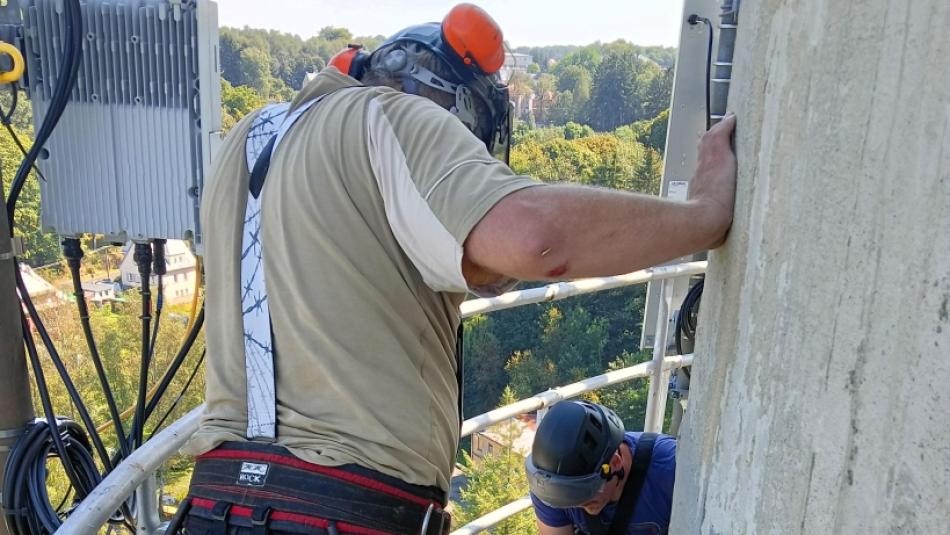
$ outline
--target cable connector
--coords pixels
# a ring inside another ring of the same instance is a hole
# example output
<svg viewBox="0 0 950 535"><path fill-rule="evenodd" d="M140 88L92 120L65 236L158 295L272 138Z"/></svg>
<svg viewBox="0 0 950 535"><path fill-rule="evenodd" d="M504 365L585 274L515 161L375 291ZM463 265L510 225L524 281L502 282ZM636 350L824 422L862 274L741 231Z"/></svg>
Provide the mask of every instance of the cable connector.
<svg viewBox="0 0 950 535"><path fill-rule="evenodd" d="M144 298L150 297L149 284L151 275L152 259L152 250L148 242L142 242L140 243L135 243L133 259L137 266L140 277L141 290Z"/></svg>
<svg viewBox="0 0 950 535"><path fill-rule="evenodd" d="M61 243L64 257L71 268L74 262L78 266L84 256L84 253L79 239L75 238L64 238Z"/></svg>
<svg viewBox="0 0 950 535"><path fill-rule="evenodd" d="M153 270L156 275L162 276L166 274L167 270L166 255L165 257L166 249L166 239L154 239L152 242L153 264Z"/></svg>

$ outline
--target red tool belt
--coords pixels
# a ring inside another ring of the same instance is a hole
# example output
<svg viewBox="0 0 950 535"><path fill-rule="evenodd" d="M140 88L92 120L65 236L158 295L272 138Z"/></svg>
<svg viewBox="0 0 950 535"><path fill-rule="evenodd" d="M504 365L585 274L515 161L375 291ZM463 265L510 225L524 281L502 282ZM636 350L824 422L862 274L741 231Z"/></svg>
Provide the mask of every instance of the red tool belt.
<svg viewBox="0 0 950 535"><path fill-rule="evenodd" d="M171 534L181 525L187 535L221 535L244 534L250 535L312 533L368 535L396 534L415 535L446 535L450 529L451 516L443 510L443 492L435 487L415 486L358 466L327 467L305 462L280 447L249 442L228 442L197 458L188 497L168 530Z"/></svg>

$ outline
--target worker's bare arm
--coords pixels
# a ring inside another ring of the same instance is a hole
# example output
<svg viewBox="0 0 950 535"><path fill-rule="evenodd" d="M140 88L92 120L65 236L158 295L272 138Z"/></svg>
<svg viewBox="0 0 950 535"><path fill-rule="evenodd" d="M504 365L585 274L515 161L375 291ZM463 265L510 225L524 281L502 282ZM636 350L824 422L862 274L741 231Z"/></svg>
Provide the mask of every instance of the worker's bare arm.
<svg viewBox="0 0 950 535"><path fill-rule="evenodd" d="M497 274L528 280L573 278L622 274L661 263L685 255L721 245L731 224L735 194L736 162L729 139L735 125L735 117L729 117L707 133L700 142L698 171L690 184L690 196L687 202L675 202L652 196L580 186L561 185L517 191L500 201L474 228L465 244L466 278L483 280Z"/></svg>

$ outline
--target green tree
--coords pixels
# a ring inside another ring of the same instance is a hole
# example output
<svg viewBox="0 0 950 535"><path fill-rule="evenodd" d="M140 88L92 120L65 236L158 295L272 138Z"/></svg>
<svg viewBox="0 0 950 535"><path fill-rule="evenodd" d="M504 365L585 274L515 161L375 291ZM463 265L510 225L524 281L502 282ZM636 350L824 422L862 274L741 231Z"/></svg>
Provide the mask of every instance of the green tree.
<svg viewBox="0 0 950 535"><path fill-rule="evenodd" d="M516 351L509 360L505 367L509 377L509 385L519 398L529 397L555 386L559 386L556 382L557 369L553 362L543 357L536 356L530 351Z"/></svg>
<svg viewBox="0 0 950 535"><path fill-rule="evenodd" d="M643 118L652 118L658 116L663 111L668 109L671 101L674 73L672 69L660 69L648 64L645 69L644 78L641 82L641 102Z"/></svg>
<svg viewBox="0 0 950 535"><path fill-rule="evenodd" d="M253 89L266 99L271 89L271 59L268 53L264 50L254 47L250 47L241 50L240 57L243 81L241 85L245 85Z"/></svg>
<svg viewBox="0 0 950 535"><path fill-rule="evenodd" d="M353 36L351 32L345 28L339 27L326 26L319 30L318 37L327 41L353 41Z"/></svg>
<svg viewBox="0 0 950 535"><path fill-rule="evenodd" d="M594 135L594 131L589 126L580 124L573 122L568 122L564 128L564 139L569 140L580 139Z"/></svg>
<svg viewBox="0 0 950 535"><path fill-rule="evenodd" d="M492 318L485 315L478 315L466 320L464 324L464 407L467 415L480 414L489 410L505 388L505 375L497 372L506 364L507 356L502 351L498 340L492 330Z"/></svg>
<svg viewBox="0 0 950 535"><path fill-rule="evenodd" d="M571 66L578 66L582 67L589 72L594 72L602 61L602 56L601 45L589 45L574 51L564 56L554 69L553 73L558 76L562 76L563 70Z"/></svg>
<svg viewBox="0 0 950 535"><path fill-rule="evenodd" d="M537 120L544 122L548 122L548 110L554 106L557 93L557 78L550 74L540 74L535 81L535 90L538 113L537 114Z"/></svg>
<svg viewBox="0 0 950 535"><path fill-rule="evenodd" d="M504 447L501 452L490 454L477 461L463 451L462 469L467 478L467 485L460 490L461 500L454 516L455 527L459 527L514 501L528 496L529 491L524 469L524 457L514 450L513 446L518 428L512 419L493 428L502 439ZM537 532L532 510L526 510L508 519L492 528L491 532L496 535L531 535ZM516 400L511 389L506 388L498 406L502 406L512 403Z"/></svg>
<svg viewBox="0 0 950 535"><path fill-rule="evenodd" d="M597 68L593 83L591 98L587 110L587 122L596 129L602 131L612 130L621 125L633 122L642 118L642 95L639 77L645 65L631 49L618 48L607 53Z"/></svg>
<svg viewBox="0 0 950 535"><path fill-rule="evenodd" d="M41 189L39 179L34 171L30 171L17 202L14 225L14 234L23 239L25 252L17 258L34 267L54 262L60 258L59 238L56 234L44 231L41 222ZM0 130L0 179L2 198L6 199L15 174L23 159L23 154L5 128ZM26 151L32 146L32 131L30 106L24 95L20 95L20 103L12 118L11 128L23 144ZM10 97L4 94L2 104L5 109L9 109Z"/></svg>
<svg viewBox="0 0 950 535"><path fill-rule="evenodd" d="M572 95L570 105L566 112L567 120L576 120L581 117L584 109L590 100L592 87L592 78L590 72L583 65L569 65L559 71L558 80L558 90L564 92L568 92Z"/></svg>
<svg viewBox="0 0 950 535"><path fill-rule="evenodd" d="M261 107L265 104L264 98L257 92L251 88L246 86L233 87L227 80L222 78L221 83L222 127L224 132L228 131L239 121L249 113Z"/></svg>
<svg viewBox="0 0 950 535"><path fill-rule="evenodd" d="M621 384L605 388L595 392L594 401L610 407L616 412L623 422L626 429L638 431L643 429L648 397L649 382L644 379L636 379ZM608 370L613 371L636 365L643 362L649 361L652 357L649 352L631 353L625 351L608 365Z"/></svg>

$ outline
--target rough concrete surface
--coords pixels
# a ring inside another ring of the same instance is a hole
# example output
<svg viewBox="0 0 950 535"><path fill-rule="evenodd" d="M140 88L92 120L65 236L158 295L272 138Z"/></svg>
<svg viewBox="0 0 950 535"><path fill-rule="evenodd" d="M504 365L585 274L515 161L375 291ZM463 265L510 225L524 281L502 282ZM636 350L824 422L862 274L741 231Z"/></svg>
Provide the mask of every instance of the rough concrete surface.
<svg viewBox="0 0 950 535"><path fill-rule="evenodd" d="M737 138L740 173L736 217L728 244L712 254L701 314L689 409L680 443L671 534L950 534L950 88L950 4L947 0L764 0L743 2L730 107L739 115Z"/></svg>

